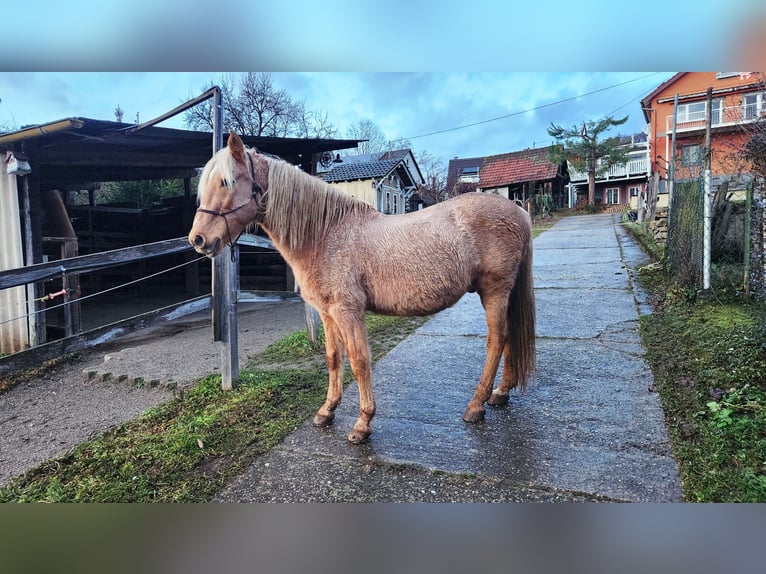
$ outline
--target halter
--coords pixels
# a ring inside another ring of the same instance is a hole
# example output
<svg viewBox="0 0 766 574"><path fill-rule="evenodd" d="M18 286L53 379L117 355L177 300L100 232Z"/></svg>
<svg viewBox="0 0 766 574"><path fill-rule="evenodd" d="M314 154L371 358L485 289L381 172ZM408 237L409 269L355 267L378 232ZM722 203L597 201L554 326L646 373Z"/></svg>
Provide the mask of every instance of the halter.
<svg viewBox="0 0 766 574"><path fill-rule="evenodd" d="M249 201L234 208L226 211L221 210L215 211L202 208L197 208L197 210L195 211L222 217L225 223L228 237L228 244L231 249L230 253L232 262L235 260L234 244L238 241L245 229L237 236L236 240L232 241L229 225L226 216L236 212L237 211L248 205L255 200L257 194L262 191L259 185L255 184L255 174L253 164L249 154L245 153L248 160L249 173L252 181L252 194Z"/></svg>

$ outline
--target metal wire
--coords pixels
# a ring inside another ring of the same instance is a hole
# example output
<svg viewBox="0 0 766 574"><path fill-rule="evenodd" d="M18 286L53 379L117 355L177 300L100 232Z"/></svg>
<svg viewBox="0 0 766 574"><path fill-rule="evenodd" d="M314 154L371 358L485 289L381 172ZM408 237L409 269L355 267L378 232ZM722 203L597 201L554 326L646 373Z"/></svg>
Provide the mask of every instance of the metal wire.
<svg viewBox="0 0 766 574"><path fill-rule="evenodd" d="M68 301L16 317L0 321L0 325L14 321L20 320L36 314L41 313L60 308L75 302L81 302L85 300L141 282L180 268L198 262L202 259L207 258L204 256L200 256L192 260L138 279L81 297L73 301Z"/></svg>

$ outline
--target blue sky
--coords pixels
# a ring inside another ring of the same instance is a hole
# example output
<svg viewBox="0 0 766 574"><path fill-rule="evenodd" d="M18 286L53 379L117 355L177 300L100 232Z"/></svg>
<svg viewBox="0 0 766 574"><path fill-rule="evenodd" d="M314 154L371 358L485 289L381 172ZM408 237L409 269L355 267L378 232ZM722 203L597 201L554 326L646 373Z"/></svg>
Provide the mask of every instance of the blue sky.
<svg viewBox="0 0 766 574"><path fill-rule="evenodd" d="M415 151L426 151L443 158L491 155L551 143L545 129L553 122L567 126L609 114L631 118L619 132L634 133L644 128L639 101L672 73L645 70L766 69L766 50L749 49L746 37L766 38L766 5L760 0L648 0L638 3L592 0L588 3L443 0L438 3L397 0L376 3L341 0L275 2L260 0L184 0L114 2L31 0L8 15L0 37L0 93L0 126L17 127L73 116L112 119L117 104L125 111L125 121L152 119L195 95L222 74L203 70L273 71L274 84L306 103L307 109L324 111L343 136L347 127L361 119L372 119L391 139L410 138ZM179 119L162 125L183 127ZM464 129L451 128L484 122Z"/></svg>
<svg viewBox="0 0 766 574"><path fill-rule="evenodd" d="M363 119L373 120L390 139L409 138L416 152L427 151L440 158L482 156L547 145L552 141L545 131L552 122L568 126L610 114L616 117L629 116L629 122L620 128L620 133L633 133L644 129L639 100L669 76L671 72L581 73L464 73L274 72L271 77L275 87L284 88L293 98L303 100L308 109L325 112L344 138L349 125ZM114 120L113 110L119 105L124 111L124 121L147 121L200 94L205 86L221 78L222 73L190 72L110 72L7 72L0 75L0 123L13 128L75 116ZM160 124L166 127L184 128L181 117Z"/></svg>

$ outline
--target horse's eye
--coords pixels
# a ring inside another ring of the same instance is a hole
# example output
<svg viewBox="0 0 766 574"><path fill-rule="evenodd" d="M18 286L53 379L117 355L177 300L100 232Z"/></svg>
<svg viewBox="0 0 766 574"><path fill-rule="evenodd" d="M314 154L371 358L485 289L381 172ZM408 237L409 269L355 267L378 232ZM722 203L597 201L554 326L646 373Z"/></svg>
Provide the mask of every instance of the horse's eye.
<svg viewBox="0 0 766 574"><path fill-rule="evenodd" d="M228 187L227 184L227 182L223 179L221 179L221 187L225 187L224 188Z"/></svg>

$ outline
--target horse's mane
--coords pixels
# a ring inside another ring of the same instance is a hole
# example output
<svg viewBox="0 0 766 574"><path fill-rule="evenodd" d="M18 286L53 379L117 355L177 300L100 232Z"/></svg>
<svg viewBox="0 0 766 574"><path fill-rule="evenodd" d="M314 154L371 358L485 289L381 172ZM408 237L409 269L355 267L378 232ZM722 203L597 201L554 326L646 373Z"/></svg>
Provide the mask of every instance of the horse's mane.
<svg viewBox="0 0 766 574"><path fill-rule="evenodd" d="M269 170L266 209L261 222L282 241L287 243L292 250L301 249L307 244L321 239L333 227L348 216L375 213L375 209L365 202L346 194L320 179L306 173L298 167L276 157L259 153L268 163ZM234 179L234 160L228 148L224 147L215 154L205 167L200 177L198 192L199 197L214 168L230 188ZM249 148L246 153L255 153Z"/></svg>
<svg viewBox="0 0 766 574"><path fill-rule="evenodd" d="M368 204L342 192L326 182L305 172L297 167L279 159L266 156L269 166L269 181L267 205L263 223L283 241L288 242L291 249L302 249L306 244L319 240L326 235L327 231L348 217L375 212L374 208Z"/></svg>

